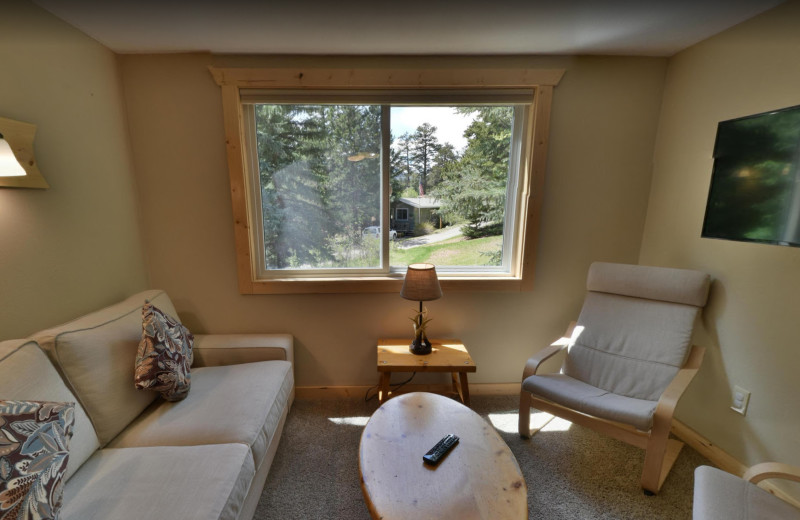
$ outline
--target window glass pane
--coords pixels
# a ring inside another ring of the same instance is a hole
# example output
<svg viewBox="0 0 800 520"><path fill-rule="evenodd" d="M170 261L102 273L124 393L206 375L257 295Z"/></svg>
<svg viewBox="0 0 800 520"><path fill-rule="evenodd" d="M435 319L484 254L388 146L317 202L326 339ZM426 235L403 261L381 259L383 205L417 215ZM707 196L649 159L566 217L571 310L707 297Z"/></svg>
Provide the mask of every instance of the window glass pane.
<svg viewBox="0 0 800 520"><path fill-rule="evenodd" d="M381 172L380 163L381 127L381 108L377 105L312 105L256 104L254 108L264 245L264 266L267 270L294 269L380 268L380 234L371 226L380 226L381 206Z"/></svg>
<svg viewBox="0 0 800 520"><path fill-rule="evenodd" d="M391 190L390 203L391 227L398 233L390 248L390 266L402 267L412 263L426 262L441 266L486 267L503 265L503 234L514 121L514 106L393 106L391 110Z"/></svg>

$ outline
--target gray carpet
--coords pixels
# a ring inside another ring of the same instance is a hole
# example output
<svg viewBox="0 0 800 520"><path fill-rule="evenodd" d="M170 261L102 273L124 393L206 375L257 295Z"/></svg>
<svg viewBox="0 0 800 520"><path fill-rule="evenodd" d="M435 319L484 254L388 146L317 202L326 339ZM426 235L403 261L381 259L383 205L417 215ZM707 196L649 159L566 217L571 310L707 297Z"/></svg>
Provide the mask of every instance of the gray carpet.
<svg viewBox="0 0 800 520"><path fill-rule="evenodd" d="M499 432L516 457L527 483L529 515L530 519L691 519L693 469L709 462L689 447L684 447L660 494L652 497L644 496L638 484L643 462L643 451L576 425L566 430L542 431L529 440L522 440L515 431L518 402L518 396L472 396L472 408L486 419L491 413ZM377 403L352 400L296 400L289 414L281 442L255 515L256 520L370 519L359 484L358 449L362 426L347 424L342 418L369 417L377 407Z"/></svg>

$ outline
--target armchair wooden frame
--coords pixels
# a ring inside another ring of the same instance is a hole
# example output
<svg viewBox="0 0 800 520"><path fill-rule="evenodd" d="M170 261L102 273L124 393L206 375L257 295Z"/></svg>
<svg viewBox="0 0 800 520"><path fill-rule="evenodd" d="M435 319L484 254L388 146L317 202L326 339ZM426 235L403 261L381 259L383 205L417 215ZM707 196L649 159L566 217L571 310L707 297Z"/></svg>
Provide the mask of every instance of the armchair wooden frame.
<svg viewBox="0 0 800 520"><path fill-rule="evenodd" d="M774 462L764 462L752 466L743 474L742 478L750 483L757 484L762 481L768 479L777 478L800 482L800 467L791 466L786 464Z"/></svg>
<svg viewBox="0 0 800 520"><path fill-rule="evenodd" d="M649 494L657 494L683 446L681 441L669 438L673 414L678 401L696 374L703 360L705 348L694 345L691 349L686 362L667 387L658 401L653 417L653 423L649 432L641 431L627 424L600 418L570 409L548 400L538 397L523 389L520 394L519 433L521 437L528 438L537 432L530 429L530 411L532 407L589 428L645 450L645 458L641 481L641 487ZM569 345L576 323L572 321L564 336L530 358L527 362L523 373L522 380L536 373L542 363L562 351Z"/></svg>

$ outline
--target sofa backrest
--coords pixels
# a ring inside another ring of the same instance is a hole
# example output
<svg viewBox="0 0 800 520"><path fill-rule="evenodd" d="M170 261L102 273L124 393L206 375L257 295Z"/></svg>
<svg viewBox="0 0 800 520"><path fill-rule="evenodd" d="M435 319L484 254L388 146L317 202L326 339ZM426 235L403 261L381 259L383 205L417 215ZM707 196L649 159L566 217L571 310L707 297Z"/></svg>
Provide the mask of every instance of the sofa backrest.
<svg viewBox="0 0 800 520"><path fill-rule="evenodd" d="M711 277L705 273L689 270L606 263L593 263L590 269L587 284L588 291L563 368L564 373L599 388L617 394L640 399L657 400L685 362L689 351L694 324L700 309L706 304Z"/></svg>
<svg viewBox="0 0 800 520"><path fill-rule="evenodd" d="M104 446L120 432L158 396L155 392L138 390L134 387L134 369L137 350L142 333L142 322L141 309L146 300L176 319L180 319L165 291L149 290L134 295L122 301L59 326L36 333L33 337L47 353L85 409L93 424L100 442Z"/></svg>
<svg viewBox="0 0 800 520"><path fill-rule="evenodd" d="M67 387L46 355L34 340L10 340L0 342L0 399L57 402L76 402L73 437L70 443L69 458L66 475L67 480L99 447L99 442L94 429L85 411L71 391Z"/></svg>

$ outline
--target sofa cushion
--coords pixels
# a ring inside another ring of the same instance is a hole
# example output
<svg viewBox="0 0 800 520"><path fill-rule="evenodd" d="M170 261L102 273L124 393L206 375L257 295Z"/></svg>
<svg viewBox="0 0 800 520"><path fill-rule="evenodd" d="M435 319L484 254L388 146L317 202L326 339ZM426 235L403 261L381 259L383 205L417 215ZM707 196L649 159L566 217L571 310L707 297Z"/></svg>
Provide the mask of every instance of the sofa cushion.
<svg viewBox="0 0 800 520"><path fill-rule="evenodd" d="M8 340L0 343L0 396L4 399L61 402L75 402L76 398L67 387L45 354L33 340ZM100 446L92 424L80 404L76 404L74 411L74 420L73 437L70 444L70 454L65 477L67 481L75 472Z"/></svg>
<svg viewBox="0 0 800 520"><path fill-rule="evenodd" d="M236 520L255 473L248 447L240 444L176 447L158 447L115 449L104 449L95 453L66 485L61 520L123 520L158 519L181 520Z"/></svg>
<svg viewBox="0 0 800 520"><path fill-rule="evenodd" d="M531 375L522 382L523 389L557 403L594 416L631 425L642 431L649 431L652 425L652 417L658 401L644 400L617 395L562 374Z"/></svg>
<svg viewBox="0 0 800 520"><path fill-rule="evenodd" d="M114 437L158 397L156 393L138 391L132 383L132 372L142 331L141 309L146 299L178 320L177 313L165 292L157 290L150 290L132 296L123 301L59 326L36 333L33 337L48 354L88 414L94 426L102 446Z"/></svg>
<svg viewBox="0 0 800 520"><path fill-rule="evenodd" d="M190 390L191 382L192 346L193 336L189 330L176 320L148 302L142 307L142 336L136 356L134 381L136 388L157 391L166 401L176 401L184 399Z"/></svg>
<svg viewBox="0 0 800 520"><path fill-rule="evenodd" d="M800 511L766 491L740 478L718 469L708 466L700 466L695 471L695 478L693 510L693 520L753 520L757 519L792 520L800 520Z"/></svg>
<svg viewBox="0 0 800 520"><path fill-rule="evenodd" d="M57 518L62 504L63 484L69 456L69 447L74 419L74 403L5 400L0 402L0 517L12 519L21 518Z"/></svg>
<svg viewBox="0 0 800 520"><path fill-rule="evenodd" d="M192 390L185 400L177 402L156 402L108 445L113 448L122 448L140 446L174 446L231 443L243 443L251 448L257 469L274 434L293 388L293 376L291 363L284 361L264 361L235 365L197 368L193 370Z"/></svg>

